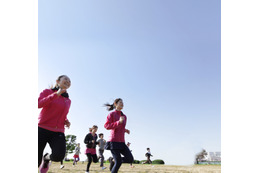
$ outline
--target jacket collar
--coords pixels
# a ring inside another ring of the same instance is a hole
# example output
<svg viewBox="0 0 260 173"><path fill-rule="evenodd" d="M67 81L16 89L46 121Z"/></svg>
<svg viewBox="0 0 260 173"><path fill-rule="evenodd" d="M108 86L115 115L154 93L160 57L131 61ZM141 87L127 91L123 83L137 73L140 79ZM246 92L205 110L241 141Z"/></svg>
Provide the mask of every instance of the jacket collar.
<svg viewBox="0 0 260 173"><path fill-rule="evenodd" d="M69 98L69 96L67 92L63 93L60 95L66 98ZM54 92L59 90L59 87L54 86L56 87L52 88L52 92L53 90Z"/></svg>

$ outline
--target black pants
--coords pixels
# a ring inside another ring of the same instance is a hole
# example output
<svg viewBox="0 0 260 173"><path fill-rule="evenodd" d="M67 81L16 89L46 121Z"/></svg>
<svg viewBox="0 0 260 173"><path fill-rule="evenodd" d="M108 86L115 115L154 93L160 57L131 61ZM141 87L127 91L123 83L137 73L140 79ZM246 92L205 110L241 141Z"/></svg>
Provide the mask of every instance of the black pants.
<svg viewBox="0 0 260 173"><path fill-rule="evenodd" d="M54 132L38 127L38 167L39 167L42 161L43 153L45 147L48 142L52 151L51 156L50 154L50 159L53 161L59 162L63 160L65 156L66 150L66 142L64 133L60 132Z"/></svg>
<svg viewBox="0 0 260 173"><path fill-rule="evenodd" d="M99 162L98 161L97 156L96 154L92 155L91 153L88 153L86 154L88 158L88 162L86 171L89 172L90 165L91 165L93 159L94 164L95 163Z"/></svg>
<svg viewBox="0 0 260 173"><path fill-rule="evenodd" d="M146 162L145 160L144 164L149 163L147 164L152 164L152 161L150 160L150 156L148 156Z"/></svg>
<svg viewBox="0 0 260 173"><path fill-rule="evenodd" d="M127 146L125 145L126 146L122 149L111 149L111 152L113 156L113 158L115 162L115 163L111 171L111 173L117 173L122 163L132 163L134 159L132 154ZM121 153L123 156L125 157L121 157Z"/></svg>

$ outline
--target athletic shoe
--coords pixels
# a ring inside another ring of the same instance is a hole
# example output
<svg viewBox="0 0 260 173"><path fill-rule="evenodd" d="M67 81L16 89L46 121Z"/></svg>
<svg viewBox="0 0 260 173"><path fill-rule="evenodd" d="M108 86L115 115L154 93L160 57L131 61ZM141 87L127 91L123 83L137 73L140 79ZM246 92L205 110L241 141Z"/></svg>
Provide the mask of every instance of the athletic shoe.
<svg viewBox="0 0 260 173"><path fill-rule="evenodd" d="M103 170L107 168L105 167L100 168Z"/></svg>
<svg viewBox="0 0 260 173"><path fill-rule="evenodd" d="M48 154L47 152L43 157L42 164L41 164L39 169L40 171L40 173L47 173L48 170L50 165L49 166L49 161L51 160L45 159L45 156L49 155Z"/></svg>
<svg viewBox="0 0 260 173"><path fill-rule="evenodd" d="M62 165L61 164L60 169L63 169L64 167L64 165Z"/></svg>

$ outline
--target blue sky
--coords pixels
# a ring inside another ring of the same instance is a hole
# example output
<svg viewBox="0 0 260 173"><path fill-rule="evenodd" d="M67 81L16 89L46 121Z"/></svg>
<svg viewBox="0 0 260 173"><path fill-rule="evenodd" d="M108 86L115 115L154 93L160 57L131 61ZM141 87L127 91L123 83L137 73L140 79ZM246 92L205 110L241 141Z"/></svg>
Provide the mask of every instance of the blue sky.
<svg viewBox="0 0 260 173"><path fill-rule="evenodd" d="M63 1L38 0L38 93L53 84L59 75L66 74L71 78L72 84L69 92L72 103L68 117L73 126L64 133L76 135L81 145L82 154L85 148L83 141L89 127L95 124L99 126L98 132L104 133L106 138L110 132L103 128L108 112L102 105L107 102L111 102L118 97L123 98L125 105L123 111L128 117L127 128L131 131L131 135L125 134L126 142L130 141L135 159L140 160L145 159L146 148L150 146L154 159L163 159L167 164L180 165L192 164L194 160L194 155L203 148L209 151L221 151L221 118L220 114L221 84L220 0L209 1L203 0L190 1L174 0L112 1L89 1L83 0ZM110 151L105 151L105 157L111 156ZM87 157L81 154L82 161Z"/></svg>

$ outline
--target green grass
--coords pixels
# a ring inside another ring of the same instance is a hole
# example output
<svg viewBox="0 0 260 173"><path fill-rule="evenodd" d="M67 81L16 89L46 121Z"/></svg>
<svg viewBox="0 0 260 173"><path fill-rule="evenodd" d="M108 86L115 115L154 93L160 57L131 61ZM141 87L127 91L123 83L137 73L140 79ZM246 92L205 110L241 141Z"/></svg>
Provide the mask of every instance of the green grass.
<svg viewBox="0 0 260 173"><path fill-rule="evenodd" d="M132 168L131 168L129 164L123 164L120 168L119 173L171 173L221 173L221 166L219 165L199 165L183 166L165 165L161 165L161 164L150 166L152 165L144 164L146 165L140 164L132 164L136 167ZM81 161L74 167L73 168L72 162L64 162L64 166L66 166L62 169L60 169L60 163L58 162L53 162L51 165L48 173L85 173L86 169L87 162L82 163ZM102 171L99 165L99 163L92 163L90 167L90 173L109 173L109 164L105 162L104 166L108 168Z"/></svg>

